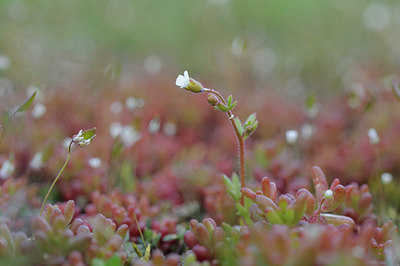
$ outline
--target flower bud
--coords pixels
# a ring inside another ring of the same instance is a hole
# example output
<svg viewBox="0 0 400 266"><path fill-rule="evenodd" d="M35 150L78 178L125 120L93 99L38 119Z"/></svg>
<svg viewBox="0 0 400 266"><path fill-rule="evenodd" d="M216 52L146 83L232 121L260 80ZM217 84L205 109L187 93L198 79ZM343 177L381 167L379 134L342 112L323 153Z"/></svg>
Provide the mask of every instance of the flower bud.
<svg viewBox="0 0 400 266"><path fill-rule="evenodd" d="M217 106L219 102L217 97L216 96L212 94L208 94L208 98L207 99L210 105L215 106Z"/></svg>

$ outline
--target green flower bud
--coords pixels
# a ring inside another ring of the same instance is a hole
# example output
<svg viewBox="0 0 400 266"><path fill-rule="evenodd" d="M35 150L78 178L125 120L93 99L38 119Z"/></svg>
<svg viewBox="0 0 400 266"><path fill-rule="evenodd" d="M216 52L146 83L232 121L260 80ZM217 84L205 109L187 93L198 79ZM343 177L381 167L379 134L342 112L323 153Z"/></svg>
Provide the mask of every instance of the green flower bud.
<svg viewBox="0 0 400 266"><path fill-rule="evenodd" d="M219 102L217 97L216 96L212 94L208 94L208 98L207 99L210 104L210 105L215 106L217 106Z"/></svg>

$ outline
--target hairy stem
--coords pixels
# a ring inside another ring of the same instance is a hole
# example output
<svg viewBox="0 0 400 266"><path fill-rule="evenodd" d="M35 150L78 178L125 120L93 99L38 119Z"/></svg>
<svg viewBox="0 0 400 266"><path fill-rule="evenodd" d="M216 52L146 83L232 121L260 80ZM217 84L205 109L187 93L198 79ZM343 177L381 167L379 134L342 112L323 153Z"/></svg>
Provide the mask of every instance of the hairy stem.
<svg viewBox="0 0 400 266"><path fill-rule="evenodd" d="M43 210L49 195L55 185L57 181L61 175L61 174L64 170L70 158L71 154L71 144L74 142L71 142L69 148L68 155L65 162L63 166L56 177L48 191L43 201L40 211L40 215L42 215Z"/></svg>
<svg viewBox="0 0 400 266"><path fill-rule="evenodd" d="M234 117L233 112L230 111L226 112L229 119L235 132L239 146L239 160L240 172L241 186L243 189L246 185L245 184L245 172L244 151L244 142L242 137L234 121ZM222 103L226 105L226 101L225 100L219 92L212 89L204 89L205 92L208 92L214 94ZM241 198L241 204L244 205L244 197L242 193Z"/></svg>

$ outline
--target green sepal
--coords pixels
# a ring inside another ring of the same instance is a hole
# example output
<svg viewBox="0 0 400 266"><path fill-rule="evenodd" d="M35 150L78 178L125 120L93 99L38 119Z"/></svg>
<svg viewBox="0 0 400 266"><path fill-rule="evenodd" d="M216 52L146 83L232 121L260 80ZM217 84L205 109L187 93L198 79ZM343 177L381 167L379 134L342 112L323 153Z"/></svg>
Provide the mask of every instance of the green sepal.
<svg viewBox="0 0 400 266"><path fill-rule="evenodd" d="M93 138L95 135L95 133L96 127L83 131L82 132L82 136L85 140L89 140Z"/></svg>

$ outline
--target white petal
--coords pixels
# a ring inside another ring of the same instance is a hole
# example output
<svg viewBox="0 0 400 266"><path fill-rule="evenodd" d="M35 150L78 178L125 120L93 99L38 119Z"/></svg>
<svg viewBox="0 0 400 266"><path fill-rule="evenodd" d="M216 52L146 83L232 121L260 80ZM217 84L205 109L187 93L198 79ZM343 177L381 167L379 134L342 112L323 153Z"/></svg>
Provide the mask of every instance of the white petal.
<svg viewBox="0 0 400 266"><path fill-rule="evenodd" d="M188 80L189 80L189 76L188 71L185 70L184 73L184 77Z"/></svg>
<svg viewBox="0 0 400 266"><path fill-rule="evenodd" d="M186 78L184 76L180 75L179 75L176 80L176 85L182 88L186 88L185 87L186 81L185 83Z"/></svg>

